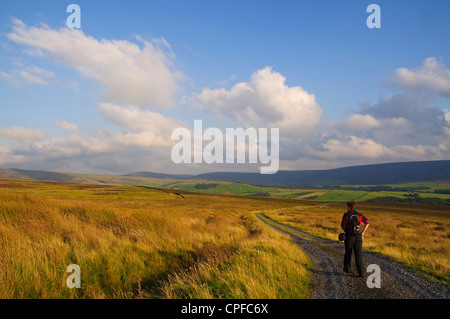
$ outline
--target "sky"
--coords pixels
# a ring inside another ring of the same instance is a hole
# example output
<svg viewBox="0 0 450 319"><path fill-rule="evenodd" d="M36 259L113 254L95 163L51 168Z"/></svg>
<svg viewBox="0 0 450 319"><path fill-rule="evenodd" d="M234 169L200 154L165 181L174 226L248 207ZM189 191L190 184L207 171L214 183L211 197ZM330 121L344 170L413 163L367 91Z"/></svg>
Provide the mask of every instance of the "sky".
<svg viewBox="0 0 450 319"><path fill-rule="evenodd" d="M203 128L256 128L279 129L279 168L285 170L325 169L357 165L394 162L450 159L450 18L450 2L446 0L417 1L353 0L330 1L272 0L97 1L57 0L21 1L1 0L0 8L0 167L84 173L121 174L140 171L192 174L216 171L259 171L260 163L173 163L171 152L176 141L171 139L172 132L180 127L193 131L195 120L202 120ZM80 7L80 28L69 28L67 6L74 3ZM381 28L368 28L369 4L378 4Z"/></svg>

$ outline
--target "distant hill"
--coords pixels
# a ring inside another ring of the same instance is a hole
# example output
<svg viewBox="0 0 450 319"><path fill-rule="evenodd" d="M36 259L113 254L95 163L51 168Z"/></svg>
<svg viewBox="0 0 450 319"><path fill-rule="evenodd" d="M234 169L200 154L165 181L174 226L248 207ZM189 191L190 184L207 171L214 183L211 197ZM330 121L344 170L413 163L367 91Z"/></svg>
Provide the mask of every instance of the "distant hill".
<svg viewBox="0 0 450 319"><path fill-rule="evenodd" d="M53 172L45 171L34 170L12 169L0 169L0 177L9 179L28 180L46 181L67 182L75 182L75 178L70 174Z"/></svg>
<svg viewBox="0 0 450 319"><path fill-rule="evenodd" d="M440 161L406 162L367 165L347 167L335 169L320 170L279 171L275 174L271 175L264 175L257 173L209 173L197 175L193 178L197 179L236 182L261 185L313 186L361 185L380 185L439 180L450 180L450 160L442 160Z"/></svg>
<svg viewBox="0 0 450 319"><path fill-rule="evenodd" d="M127 185L149 184L153 183L157 186L167 183L160 180L203 180L246 183L254 185L275 186L328 186L351 185L380 185L443 180L450 181L450 160L442 160L440 161L406 162L366 165L324 170L312 170L280 171L272 175L264 175L257 173L245 173L223 172L208 173L196 175L168 174L149 172L137 172L120 176L110 175L96 175L61 173L53 172L16 169L0 169L0 177L4 178L79 183L93 183Z"/></svg>
<svg viewBox="0 0 450 319"><path fill-rule="evenodd" d="M46 181L71 183L92 184L115 185L131 186L142 185L157 187L166 183L167 178L167 174L159 174L159 178L157 173L152 173L144 172L127 175L129 176L84 174L66 173L62 173L46 171L17 169L11 168L13 169L0 169L0 178L19 180L27 180Z"/></svg>

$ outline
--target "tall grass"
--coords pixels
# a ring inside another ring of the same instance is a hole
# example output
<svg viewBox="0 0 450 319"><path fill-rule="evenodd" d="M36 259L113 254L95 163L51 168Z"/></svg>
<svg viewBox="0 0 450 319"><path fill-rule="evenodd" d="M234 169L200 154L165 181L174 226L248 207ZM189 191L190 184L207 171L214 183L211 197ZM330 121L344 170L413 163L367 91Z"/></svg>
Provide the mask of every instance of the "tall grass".
<svg viewBox="0 0 450 319"><path fill-rule="evenodd" d="M68 184L0 181L0 298L178 298L203 296L210 298L302 298L308 296L308 283L307 260L299 248L271 230L255 221L252 210L279 209L296 203L280 200L250 199L238 197L187 194L184 199L178 195L149 189L132 187L104 187ZM69 264L78 264L81 270L82 289L69 289L65 283L69 274L66 270Z"/></svg>
<svg viewBox="0 0 450 319"><path fill-rule="evenodd" d="M307 269L309 265L309 261L302 251L286 237L282 236L267 227L263 235L258 235L247 241L232 253L222 253L203 260L187 271L180 271L170 276L162 287L163 295L168 298L266 298L270 299L279 298L308 298L310 274Z"/></svg>

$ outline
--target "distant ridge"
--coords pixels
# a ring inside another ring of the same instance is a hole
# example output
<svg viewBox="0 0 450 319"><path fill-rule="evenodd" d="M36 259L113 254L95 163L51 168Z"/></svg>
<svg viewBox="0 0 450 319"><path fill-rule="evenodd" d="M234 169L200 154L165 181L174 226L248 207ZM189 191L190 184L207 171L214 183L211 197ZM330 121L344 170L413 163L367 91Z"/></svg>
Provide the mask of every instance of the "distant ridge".
<svg viewBox="0 0 450 319"><path fill-rule="evenodd" d="M215 180L233 182L239 182L260 185L278 185L301 186L326 186L349 185L378 185L441 180L450 180L450 160L435 161L407 162L378 164L355 166L324 170L279 171L275 174L271 175L264 175L257 173L208 173L196 175L195 179Z"/></svg>
<svg viewBox="0 0 450 319"><path fill-rule="evenodd" d="M0 169L0 178L23 179L43 181L71 182L75 183L88 181L112 184L117 183L136 184L138 178L185 180L203 180L233 182L238 182L256 185L266 186L327 186L350 185L380 185L444 180L442 181L450 181L450 160L407 162L364 165L322 170L310 170L280 171L272 175L264 175L257 173L221 172L206 173L197 175L169 174L150 172L136 172L120 176L114 175L100 175L93 177L88 175L17 169ZM101 176L110 176L108 182Z"/></svg>
<svg viewBox="0 0 450 319"><path fill-rule="evenodd" d="M74 182L74 177L70 174L54 172L35 170L31 170L17 169L14 168L10 169L0 169L0 177L4 178L13 179L17 179L21 180L26 179L30 180L45 181L68 182Z"/></svg>

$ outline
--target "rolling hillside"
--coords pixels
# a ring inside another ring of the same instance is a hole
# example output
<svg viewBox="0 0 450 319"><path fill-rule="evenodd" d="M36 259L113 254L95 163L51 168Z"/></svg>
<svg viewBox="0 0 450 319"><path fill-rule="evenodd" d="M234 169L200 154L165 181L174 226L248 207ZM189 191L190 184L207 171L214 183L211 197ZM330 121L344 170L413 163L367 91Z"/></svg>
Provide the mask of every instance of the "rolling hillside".
<svg viewBox="0 0 450 319"><path fill-rule="evenodd" d="M450 160L443 160L441 161L409 162L380 164L356 166L325 170L309 170L287 171L279 171L273 175L262 175L258 173L244 173L222 172L200 174L195 176L190 177L190 179L247 183L255 185L280 186L326 186L349 185L381 185L428 181L441 180L450 180ZM180 176L171 175L176 179ZM167 174L167 179L171 176Z"/></svg>
<svg viewBox="0 0 450 319"><path fill-rule="evenodd" d="M13 169L0 169L0 177L14 179L64 182L112 184L123 185L140 185L144 183L148 186L155 186L168 185L171 181L196 180L229 182L268 186L288 186L292 187L313 186L364 185L383 185L432 181L450 181L450 160L435 161L391 163L356 166L325 170L314 170L280 171L272 175L262 175L258 173L217 172L195 175L169 174L149 172L137 172L120 176L112 175L96 175L61 173L31 170Z"/></svg>

